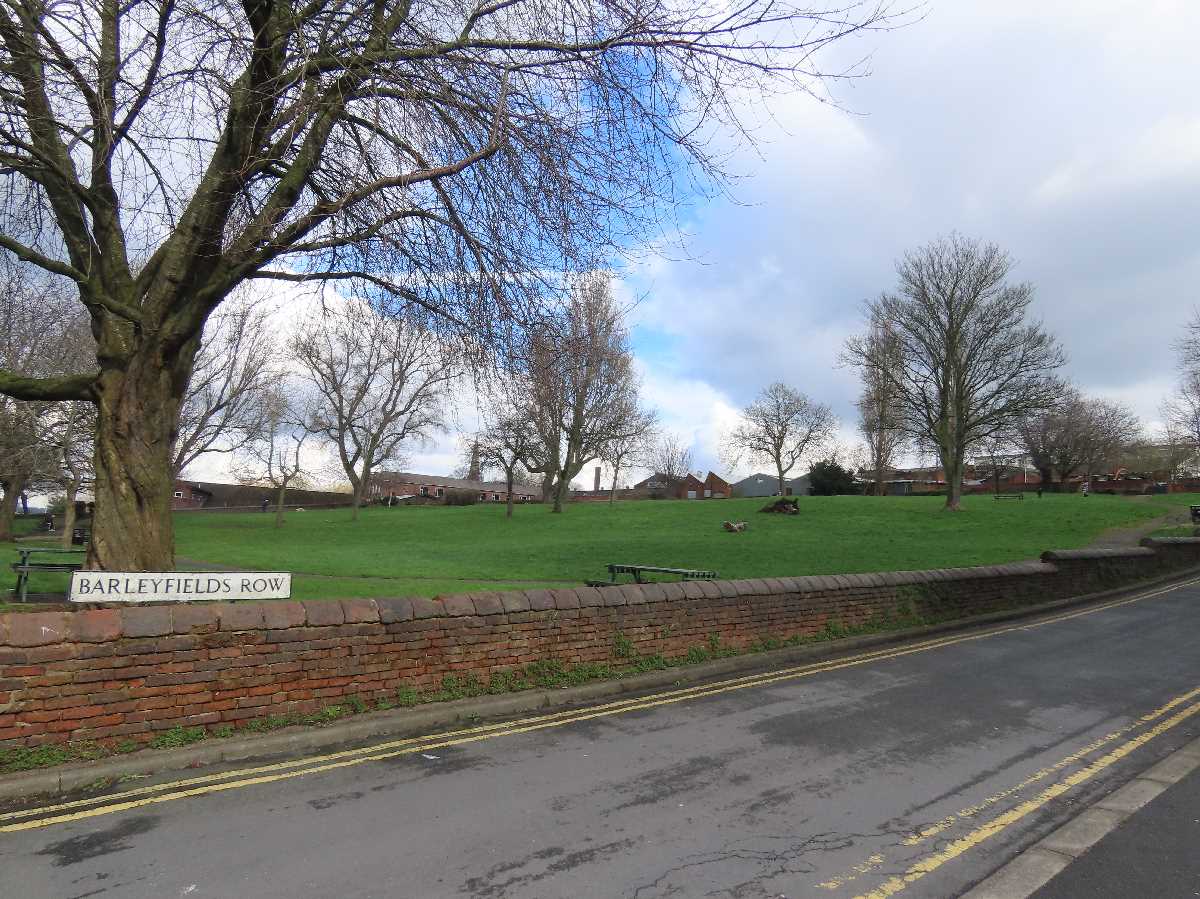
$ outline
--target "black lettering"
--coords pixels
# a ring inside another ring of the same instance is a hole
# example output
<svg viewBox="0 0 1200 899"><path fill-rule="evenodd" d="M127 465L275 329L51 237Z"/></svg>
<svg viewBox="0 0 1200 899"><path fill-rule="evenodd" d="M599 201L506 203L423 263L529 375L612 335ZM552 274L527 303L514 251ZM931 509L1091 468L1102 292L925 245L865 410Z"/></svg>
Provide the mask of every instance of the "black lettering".
<svg viewBox="0 0 1200 899"><path fill-rule="evenodd" d="M265 579L260 578L253 581L253 588L254 592L259 593L263 592L267 589L268 581Z"/></svg>
<svg viewBox="0 0 1200 899"><path fill-rule="evenodd" d="M251 580L248 578L243 578L241 581L240 592L251 592Z"/></svg>
<svg viewBox="0 0 1200 899"><path fill-rule="evenodd" d="M120 586L120 579L114 577L108 579L108 591L109 595L117 592Z"/></svg>
<svg viewBox="0 0 1200 899"><path fill-rule="evenodd" d="M228 579L221 579L221 588L223 592L228 593L232 593L232 582Z"/></svg>

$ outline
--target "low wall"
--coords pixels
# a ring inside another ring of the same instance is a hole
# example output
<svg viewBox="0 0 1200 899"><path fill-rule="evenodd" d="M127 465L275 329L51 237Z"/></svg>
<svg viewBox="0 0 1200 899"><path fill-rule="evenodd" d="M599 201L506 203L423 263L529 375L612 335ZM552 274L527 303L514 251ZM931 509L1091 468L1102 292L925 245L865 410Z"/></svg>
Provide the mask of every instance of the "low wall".
<svg viewBox="0 0 1200 899"><path fill-rule="evenodd" d="M170 726L240 725L258 716L313 710L354 695L370 701L394 697L399 687L437 687L445 676L473 674L485 681L493 672L551 658L569 663L613 660L619 634L625 653L680 655L716 636L726 645L743 646L757 639L817 634L833 621L847 629L911 612L929 616L967 616L1093 592L1200 565L1200 539L1147 540L1137 549L1045 552L1041 561L962 569L468 594L439 598L291 602L198 603L0 615L0 748L73 740L118 738L146 741Z"/></svg>

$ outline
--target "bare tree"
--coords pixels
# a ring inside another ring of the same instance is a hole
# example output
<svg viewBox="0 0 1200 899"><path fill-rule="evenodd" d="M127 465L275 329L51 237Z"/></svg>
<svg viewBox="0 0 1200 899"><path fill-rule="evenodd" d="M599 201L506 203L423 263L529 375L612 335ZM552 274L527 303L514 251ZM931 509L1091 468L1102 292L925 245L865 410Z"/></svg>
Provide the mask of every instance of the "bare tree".
<svg viewBox="0 0 1200 899"><path fill-rule="evenodd" d="M209 453L234 453L257 437L265 422L264 398L279 375L276 359L277 349L269 327L269 308L244 300L234 304L226 304L207 320L186 393L182 401L172 460L172 474L175 479L200 456Z"/></svg>
<svg viewBox="0 0 1200 899"><path fill-rule="evenodd" d="M485 469L490 468L497 469L503 473L506 487L506 518L512 519L514 504L513 489L522 473L523 460L528 457L531 447L538 441L528 422L521 414L510 409L492 416L492 419L474 440L476 465Z"/></svg>
<svg viewBox="0 0 1200 899"><path fill-rule="evenodd" d="M693 455L690 446L675 434L669 432L662 435L650 450L647 463L652 470L655 483L661 484L664 495L671 495L690 472L693 461Z"/></svg>
<svg viewBox="0 0 1200 899"><path fill-rule="evenodd" d="M615 437L606 444L601 454L600 458L612 468L612 479L608 504L613 505L615 501L620 473L628 467L642 464L648 458L656 436L658 424L657 415L653 410L643 410L639 409L630 418L623 433Z"/></svg>
<svg viewBox="0 0 1200 899"><path fill-rule="evenodd" d="M1056 340L1028 316L1033 293L1031 285L1005 283L1013 265L1009 256L994 245L951 234L906 255L897 265L899 289L868 304L869 319L888 328L899 344L899 363L888 376L899 400L904 428L913 439L936 447L948 483L946 509L957 510L960 504L966 455L977 441L1011 427L1016 421L1052 406L1060 390L1052 375L1066 360ZM844 357L856 366L884 371L869 340L859 337L848 340Z"/></svg>
<svg viewBox="0 0 1200 899"><path fill-rule="evenodd" d="M79 355L86 333L82 328L75 308L60 291L28 272L6 266L0 272L0 367L36 377L55 377L79 370ZM13 526L18 500L37 482L48 483L56 480L58 456L56 444L63 411L59 404L45 400L21 401L0 394L0 486L4 489L0 502L0 541L13 540Z"/></svg>
<svg viewBox="0 0 1200 899"><path fill-rule="evenodd" d="M369 306L352 300L325 311L298 332L290 346L318 397L311 420L311 428L332 444L353 490L352 516L355 520L372 473L399 457L407 441L422 440L443 427L447 387L460 371L445 346L416 320L403 316L382 315Z"/></svg>
<svg viewBox="0 0 1200 899"><path fill-rule="evenodd" d="M764 389L756 400L742 410L740 423L725 438L725 454L732 463L746 456L753 462L774 465L777 474L779 494L784 496L786 476L798 462L819 452L833 438L837 428L837 420L829 406L814 402L802 393L780 382L775 382Z"/></svg>
<svg viewBox="0 0 1200 899"><path fill-rule="evenodd" d="M1118 403L1085 396L1073 387L1067 387L1052 408L1024 418L1015 425L1020 441L1045 485L1062 483L1082 469L1087 478L1106 461L1116 458L1141 435L1142 425L1133 413Z"/></svg>
<svg viewBox="0 0 1200 899"><path fill-rule="evenodd" d="M901 421L901 405L897 391L897 373L900 363L900 343L883 322L873 322L864 339L868 347L867 356L869 360L861 369L863 387L857 406L859 417L858 426L866 445L868 463L873 475L876 495L882 496L886 493L885 476L910 441Z"/></svg>
<svg viewBox="0 0 1200 899"><path fill-rule="evenodd" d="M572 285L568 303L559 317L530 339L524 378L515 383L524 385L523 398L517 399L539 439L524 462L528 470L543 473L544 486L553 486L553 512L561 512L572 481L588 462L599 459L611 443L641 431L644 427L627 328L613 298L608 277L592 274Z"/></svg>
<svg viewBox="0 0 1200 899"><path fill-rule="evenodd" d="M302 484L307 470L303 452L306 442L312 433L310 413L293 399L295 394L285 385L278 385L263 397L264 413L264 425L252 439L243 446L239 454L240 458L236 471L243 482L269 485L276 490L274 527L283 527L288 488Z"/></svg>
<svg viewBox="0 0 1200 899"><path fill-rule="evenodd" d="M0 250L71 285L90 315L99 345L95 372L41 379L0 370L0 391L25 400L91 400L98 405L96 517L88 563L93 568L163 570L172 567L171 466L176 424L205 322L237 286L250 279L338 283L433 310L443 325L478 342L498 341L511 323L529 320L552 272L587 270L633 236L650 232L676 202L678 180L719 178L718 154L708 144L714 121L736 124L743 98L776 89L811 91L822 76L814 55L850 34L892 24L885 6L873 0L831 10L756 0L728 9L697 0L663 4L542 0L429 5L369 0L327 0L301 5L131 1L123 3L9 3L0 15L0 160L4 173Z"/></svg>
<svg viewBox="0 0 1200 899"><path fill-rule="evenodd" d="M1200 451L1200 309L1196 309L1185 328L1184 334L1175 343L1179 381L1174 391L1164 402L1161 410L1167 429L1175 438L1189 443L1193 451Z"/></svg>

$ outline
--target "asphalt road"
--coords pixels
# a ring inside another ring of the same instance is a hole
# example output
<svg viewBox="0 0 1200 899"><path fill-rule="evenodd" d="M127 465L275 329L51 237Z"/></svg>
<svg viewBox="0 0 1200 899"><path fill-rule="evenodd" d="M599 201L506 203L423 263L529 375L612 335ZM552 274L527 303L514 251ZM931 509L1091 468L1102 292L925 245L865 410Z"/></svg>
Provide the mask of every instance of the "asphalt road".
<svg viewBox="0 0 1200 899"><path fill-rule="evenodd" d="M0 896L26 899L100 897L346 897L637 897L944 897L958 895L1087 805L1200 733L1200 588L1193 586L1045 622L944 638L929 646L881 651L877 656L647 699L614 708L527 721L450 739L394 744L370 752L200 781L200 796L152 786L142 795L0 819Z"/></svg>
<svg viewBox="0 0 1200 899"><path fill-rule="evenodd" d="M1196 770L1171 787L1129 818L1034 894L1033 899L1127 899L1132 896L1165 899L1200 896L1200 770Z"/></svg>

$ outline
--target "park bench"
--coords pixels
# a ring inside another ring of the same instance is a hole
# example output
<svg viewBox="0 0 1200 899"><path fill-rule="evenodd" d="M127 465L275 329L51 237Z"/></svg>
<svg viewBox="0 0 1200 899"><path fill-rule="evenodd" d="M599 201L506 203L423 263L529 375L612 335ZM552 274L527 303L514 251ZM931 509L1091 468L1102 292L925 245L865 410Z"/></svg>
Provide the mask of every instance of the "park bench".
<svg viewBox="0 0 1200 899"><path fill-rule="evenodd" d="M33 572L56 571L79 571L83 566L83 561L52 560L48 561L33 561L31 557L36 554L55 555L59 556L70 555L79 557L84 555L84 551L55 549L37 548L33 549L18 549L21 561L12 563L12 568L18 575L14 593L19 602L25 602L27 597L29 576Z"/></svg>
<svg viewBox="0 0 1200 899"><path fill-rule="evenodd" d="M623 574L632 575L635 583L641 584L646 583L643 574L650 573L678 575L682 581L699 580L711 580L716 579L717 575L716 571L675 568L645 565L611 564L607 566L609 573L609 581L588 581L588 586L610 586L618 583L617 577Z"/></svg>
<svg viewBox="0 0 1200 899"><path fill-rule="evenodd" d="M998 493L993 495L996 501L1007 499L1013 499L1023 501L1025 497L1025 493L1014 493L1000 494Z"/></svg>

